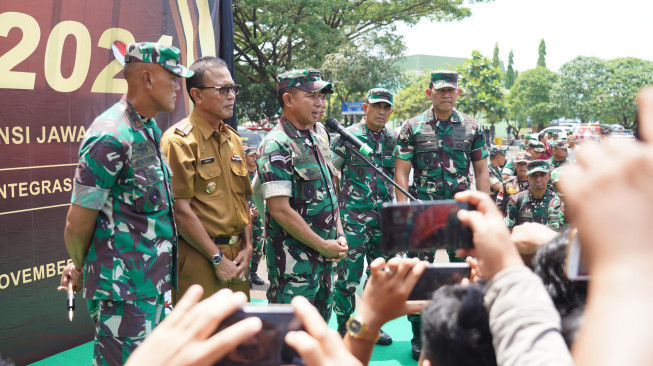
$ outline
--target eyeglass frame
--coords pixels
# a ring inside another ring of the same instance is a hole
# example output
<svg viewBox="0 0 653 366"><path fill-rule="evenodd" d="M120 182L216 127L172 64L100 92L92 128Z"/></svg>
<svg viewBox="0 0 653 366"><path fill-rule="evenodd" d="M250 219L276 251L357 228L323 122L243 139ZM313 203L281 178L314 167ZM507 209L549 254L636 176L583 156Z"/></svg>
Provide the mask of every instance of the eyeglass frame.
<svg viewBox="0 0 653 366"><path fill-rule="evenodd" d="M239 94L240 88L242 88L242 85L238 84L227 85L225 84L226 85L206 86L197 86L193 88L202 89L213 89L217 90L220 95L223 96L227 96L231 90L233 92L235 96ZM226 92L223 92L224 89L226 89Z"/></svg>

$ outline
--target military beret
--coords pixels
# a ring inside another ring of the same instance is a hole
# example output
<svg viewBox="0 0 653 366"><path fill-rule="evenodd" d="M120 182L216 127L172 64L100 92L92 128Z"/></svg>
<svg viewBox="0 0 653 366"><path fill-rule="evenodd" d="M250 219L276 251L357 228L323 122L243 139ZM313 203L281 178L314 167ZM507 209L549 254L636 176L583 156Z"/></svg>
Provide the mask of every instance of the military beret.
<svg viewBox="0 0 653 366"><path fill-rule="evenodd" d="M169 46L148 42L143 42L139 43L131 43L126 47L125 64L135 62L141 62L158 64L164 67L171 72L181 77L190 77L194 75L193 71L180 64L180 50L173 46Z"/></svg>
<svg viewBox="0 0 653 366"><path fill-rule="evenodd" d="M514 163L527 162L528 162L532 161L532 157L530 153L524 151L520 151L522 152L517 153L514 159Z"/></svg>
<svg viewBox="0 0 653 366"><path fill-rule="evenodd" d="M449 87L451 88L458 89L458 85L457 81L458 77L458 73L455 71L442 70L438 70L431 73L431 80L434 89L440 89Z"/></svg>
<svg viewBox="0 0 653 366"><path fill-rule="evenodd" d="M393 97L392 93L388 90L383 88L375 88L368 91L366 99L369 103L376 103L385 102L392 106L393 106Z"/></svg>
<svg viewBox="0 0 653 366"><path fill-rule="evenodd" d="M289 87L294 87L309 92L319 92L321 91L328 94L333 93L333 84L322 79L322 75L319 70L311 69L303 69L301 70L293 70L283 73L277 77L277 90Z"/></svg>
<svg viewBox="0 0 653 366"><path fill-rule="evenodd" d="M537 172L549 173L550 171L550 167L549 163L545 160L533 160L528 163L527 168L527 174L530 175Z"/></svg>

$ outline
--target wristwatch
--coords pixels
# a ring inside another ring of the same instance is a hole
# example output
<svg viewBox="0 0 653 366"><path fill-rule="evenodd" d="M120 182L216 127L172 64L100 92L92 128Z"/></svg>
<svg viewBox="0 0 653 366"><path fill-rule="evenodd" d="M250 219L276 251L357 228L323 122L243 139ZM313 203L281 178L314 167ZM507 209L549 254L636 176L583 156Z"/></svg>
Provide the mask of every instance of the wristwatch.
<svg viewBox="0 0 653 366"><path fill-rule="evenodd" d="M214 255L210 260L210 261L214 267L220 264L222 260L223 256L223 252L221 250L219 253Z"/></svg>
<svg viewBox="0 0 653 366"><path fill-rule="evenodd" d="M346 240L346 235L343 233L337 233L336 238L336 239L340 237L344 237Z"/></svg>
<svg viewBox="0 0 653 366"><path fill-rule="evenodd" d="M351 316L346 324L346 328L350 336L357 339L368 341L374 343L378 341L380 334L379 332L374 332L370 330L363 320L363 319L357 316Z"/></svg>

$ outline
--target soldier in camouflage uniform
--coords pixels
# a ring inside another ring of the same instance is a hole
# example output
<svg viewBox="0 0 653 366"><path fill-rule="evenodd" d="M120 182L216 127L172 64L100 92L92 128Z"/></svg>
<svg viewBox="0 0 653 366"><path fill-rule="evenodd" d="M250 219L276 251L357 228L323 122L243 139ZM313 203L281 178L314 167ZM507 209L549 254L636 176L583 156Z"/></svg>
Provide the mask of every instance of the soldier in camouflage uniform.
<svg viewBox="0 0 653 366"><path fill-rule="evenodd" d="M383 202L391 202L394 198L394 186L386 181L370 166L344 146L344 141L341 137L334 140L333 145L334 166L341 171L342 178L340 182L339 207L349 250L347 257L337 265L338 280L335 285L334 311L337 317L339 332L344 335L346 322L355 310L355 291L360 282L366 259L368 264L378 257L382 257L387 260L388 256L381 253L378 248L381 236L380 226L380 210ZM363 108L365 115L362 121L349 127L348 131L370 147L373 152L368 159L384 170L388 176L394 177L394 160L393 153L396 143L396 134L384 126L392 115L393 97L391 92L382 88L376 88L368 91ZM392 339L382 331L377 344L387 345L392 343Z"/></svg>
<svg viewBox="0 0 653 366"><path fill-rule="evenodd" d="M523 144L522 142L519 146L520 151L524 151L526 150L531 139L533 139L533 137L529 134L528 134L524 136Z"/></svg>
<svg viewBox="0 0 653 366"><path fill-rule="evenodd" d="M564 222L563 209L563 205L560 199L548 186L550 178L550 166L546 160L535 160L528 163L527 170L529 185L529 190L513 195L508 202L505 220L507 226L512 231L513 227L528 222L534 222L543 224L554 230L558 231L562 226Z"/></svg>
<svg viewBox="0 0 653 366"><path fill-rule="evenodd" d="M566 163L567 163L568 148L568 144L563 141L558 141L553 147L552 157L549 161L549 163L553 169L557 168Z"/></svg>
<svg viewBox="0 0 653 366"><path fill-rule="evenodd" d="M496 202L497 206L505 216L507 204L511 196L517 193L528 190L529 185L527 171L528 162L532 160L530 154L524 151L518 153L513 160L515 175L507 177L504 181L501 189L497 195Z"/></svg>
<svg viewBox="0 0 653 366"><path fill-rule="evenodd" d="M405 122L401 128L394 154L395 158L396 182L419 200L435 200L452 199L454 193L470 189L470 163L474 168L476 189L489 194L489 174L486 159L488 154L485 139L477 121L470 117L461 113L454 108L460 92L457 83L458 74L453 71L436 71L431 74L429 87L426 91L426 95L432 101L432 106L425 112ZM417 360L421 351L421 322L419 316L408 316L413 326L413 358ZM431 263L434 259L435 251L426 251L418 255ZM414 171L414 185L408 188L408 177L412 167ZM405 202L408 198L397 190L397 202ZM448 251L450 260L459 260L453 251Z"/></svg>
<svg viewBox="0 0 653 366"><path fill-rule="evenodd" d="M264 139L259 147L257 162L262 194L267 203L266 214L266 257L270 286L267 293L269 303L289 303L293 297L300 295L305 297L315 306L326 321L330 318L333 299L332 278L334 261L338 261L346 256L348 249L339 216L336 194L332 178L336 171L330 159L331 152L327 138L314 132L313 128L325 103L327 93L332 93L332 84L323 80L320 72L316 70L294 70L279 75L277 85L277 96L282 109L280 121Z"/></svg>
<svg viewBox="0 0 653 366"><path fill-rule="evenodd" d="M177 234L172 210L173 200L170 184L170 169L160 149L161 132L153 118L157 113L174 111L176 94L180 88L178 77L188 77L194 74L179 63L180 52L177 48L150 43L128 44L124 71L128 86L127 94L117 103L104 112L91 124L80 147L79 160L64 237L66 246L73 261L63 272L60 289L65 289L70 280L76 289L83 285L83 296L88 299L88 308L96 328L93 365L123 365L131 353L145 338L164 316L164 293L176 286Z"/></svg>
<svg viewBox="0 0 653 366"><path fill-rule="evenodd" d="M259 210L254 202L253 195L249 197L250 217L252 224L252 231L253 251L252 258L250 262L250 276L249 280L251 289L252 284L259 285L264 285L264 280L259 277L257 272L260 261L263 255L263 251L265 238L265 234L263 222L259 214ZM256 159L256 147L249 146L245 146L245 159L251 182L253 182L257 172Z"/></svg>
<svg viewBox="0 0 653 366"><path fill-rule="evenodd" d="M501 170L506 163L506 149L500 146L494 146L490 147L490 158L488 162L488 166L490 181L490 190L492 199L496 200L497 193L501 190L502 185L503 181Z"/></svg>

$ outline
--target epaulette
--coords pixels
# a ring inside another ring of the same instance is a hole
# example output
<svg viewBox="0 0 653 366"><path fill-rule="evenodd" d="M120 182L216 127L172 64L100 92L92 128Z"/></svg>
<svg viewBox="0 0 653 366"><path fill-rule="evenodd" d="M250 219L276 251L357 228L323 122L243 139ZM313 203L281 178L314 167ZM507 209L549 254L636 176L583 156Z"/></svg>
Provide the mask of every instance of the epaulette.
<svg viewBox="0 0 653 366"><path fill-rule="evenodd" d="M225 123L224 125L230 130L234 133L239 137L241 136L237 131L237 130L233 128L229 125Z"/></svg>
<svg viewBox="0 0 653 366"><path fill-rule="evenodd" d="M193 127L193 124L191 123L187 119L187 121L183 123L178 125L175 129L175 133L179 135L186 136L189 134Z"/></svg>

